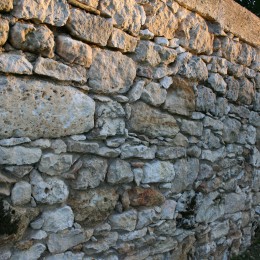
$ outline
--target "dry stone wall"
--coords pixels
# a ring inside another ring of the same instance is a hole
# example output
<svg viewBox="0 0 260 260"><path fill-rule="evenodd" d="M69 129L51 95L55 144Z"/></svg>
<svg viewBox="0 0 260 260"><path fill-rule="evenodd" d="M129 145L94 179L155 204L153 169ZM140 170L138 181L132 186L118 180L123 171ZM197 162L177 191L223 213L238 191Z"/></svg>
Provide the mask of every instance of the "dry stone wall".
<svg viewBox="0 0 260 260"><path fill-rule="evenodd" d="M228 259L249 247L256 228L260 221L260 82L259 19L230 0L212 1L158 0L0 0L0 259L25 260L43 259L48 260L73 259L122 260L137 260ZM232 6L232 15L228 7Z"/></svg>

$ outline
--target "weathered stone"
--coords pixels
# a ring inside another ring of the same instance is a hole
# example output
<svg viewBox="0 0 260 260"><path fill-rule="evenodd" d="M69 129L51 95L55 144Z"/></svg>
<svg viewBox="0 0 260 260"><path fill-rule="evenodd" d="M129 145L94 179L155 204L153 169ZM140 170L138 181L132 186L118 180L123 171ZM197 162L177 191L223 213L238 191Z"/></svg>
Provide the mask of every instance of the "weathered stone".
<svg viewBox="0 0 260 260"><path fill-rule="evenodd" d="M206 112L214 112L215 110L216 95L214 94L212 90L203 86L198 86L198 92L197 96L196 105L197 111Z"/></svg>
<svg viewBox="0 0 260 260"><path fill-rule="evenodd" d="M98 7L102 14L111 17L112 22L117 28L121 28L126 31L127 31L133 35L136 36L138 35L141 27L142 21L143 9L144 8L139 5L133 0L100 0L99 3L99 7Z"/></svg>
<svg viewBox="0 0 260 260"><path fill-rule="evenodd" d="M76 176L76 180L72 182L72 186L74 189L85 190L89 187L94 188L98 187L100 183L104 181L105 179L106 174L108 165L107 164L107 160L99 157L90 155L85 156L81 158L82 163L83 163L81 168L78 172Z"/></svg>
<svg viewBox="0 0 260 260"><path fill-rule="evenodd" d="M162 160L170 160L180 158L186 156L186 148L182 147L171 147L165 146L167 147L159 147L156 154L157 157Z"/></svg>
<svg viewBox="0 0 260 260"><path fill-rule="evenodd" d="M239 91L239 87L240 89L239 83L235 78L230 76L231 77L227 77L225 80L227 84L227 87L226 98L232 101L236 101L238 99Z"/></svg>
<svg viewBox="0 0 260 260"><path fill-rule="evenodd" d="M161 88L160 84L154 82L150 82L149 84L144 87L143 92L141 96L141 99L145 101L147 103L154 106L159 106L164 103L166 99L167 91L163 88Z"/></svg>
<svg viewBox="0 0 260 260"><path fill-rule="evenodd" d="M43 25L36 25L18 22L11 28L10 37L10 41L13 46L18 49L35 53L40 54L45 57L50 57L50 58L54 56L54 36L51 30L47 26Z"/></svg>
<svg viewBox="0 0 260 260"><path fill-rule="evenodd" d="M175 210L177 203L173 200L166 200L164 204L162 206L161 219L173 219L174 217Z"/></svg>
<svg viewBox="0 0 260 260"><path fill-rule="evenodd" d="M144 145L139 145L131 146L127 144L126 144L121 147L121 157L122 159L133 158L150 159L154 159L155 157L156 147L154 146L148 147Z"/></svg>
<svg viewBox="0 0 260 260"><path fill-rule="evenodd" d="M47 210L42 213L41 217L43 220L43 224L42 229L45 231L49 232L53 232L55 233L62 230L72 227L74 221L74 217L72 209L68 206L64 206L66 207L59 208L52 210Z"/></svg>
<svg viewBox="0 0 260 260"><path fill-rule="evenodd" d="M197 178L199 171L199 160L195 158L190 158L186 159L183 159L179 160L173 165L175 173L175 177L173 183L172 181L172 186L171 190L175 193L178 193L183 191L188 187L192 185L193 183Z"/></svg>
<svg viewBox="0 0 260 260"><path fill-rule="evenodd" d="M237 61L238 63L249 67L251 64L254 58L253 46L252 48L250 45L243 42L241 44L241 50L237 58Z"/></svg>
<svg viewBox="0 0 260 260"><path fill-rule="evenodd" d="M192 121L183 119L182 121L181 130L183 133L188 134L192 136L201 136L203 131L203 124L200 122L196 121Z"/></svg>
<svg viewBox="0 0 260 260"><path fill-rule="evenodd" d="M22 178L32 171L33 167L34 166L8 166L4 168L6 169L5 170L9 173L10 173L15 176L21 178Z"/></svg>
<svg viewBox="0 0 260 260"><path fill-rule="evenodd" d="M33 171L30 175L31 182L30 182L32 186L32 194L34 198L37 202L44 203L51 205L58 203L62 203L66 201L68 197L69 193L68 187L66 185L63 181L57 178L46 178L46 180L45 181L37 171Z"/></svg>
<svg viewBox="0 0 260 260"><path fill-rule="evenodd" d="M75 253L70 252L72 251L68 251L64 253L57 254L50 256L45 257L44 260L72 260L70 259L79 260L83 260L84 254L83 252ZM59 239L58 241L60 241Z"/></svg>
<svg viewBox="0 0 260 260"><path fill-rule="evenodd" d="M116 48L123 52L134 52L137 45L137 38L131 36L117 28L113 28L112 34L108 42L108 46L111 47Z"/></svg>
<svg viewBox="0 0 260 260"><path fill-rule="evenodd" d="M163 37L155 37L154 40L155 43L160 45L163 46L167 46L165 47L169 46L169 40L168 42L167 38Z"/></svg>
<svg viewBox="0 0 260 260"><path fill-rule="evenodd" d="M167 89L172 85L173 81L172 77L164 76L166 77L161 78L159 82L160 82L160 84L163 88Z"/></svg>
<svg viewBox="0 0 260 260"><path fill-rule="evenodd" d="M245 78L244 78L239 81L240 85L239 95L238 100L239 102L246 105L250 105L253 101L253 99L255 95L255 91L254 86L252 82Z"/></svg>
<svg viewBox="0 0 260 260"><path fill-rule="evenodd" d="M160 219L160 215L152 208L150 209L143 209L138 211L138 218L136 226L136 229L141 229L146 226L147 226L152 223L158 221Z"/></svg>
<svg viewBox="0 0 260 260"><path fill-rule="evenodd" d="M9 22L7 20L0 17L0 46L4 45L6 42L8 38L9 28ZM2 7L2 1L0 4L0 9L4 7L3 5Z"/></svg>
<svg viewBox="0 0 260 260"><path fill-rule="evenodd" d="M25 164L32 164L37 162L40 160L42 153L40 149L36 148L26 148L22 146L15 146L13 147L0 147L0 164L22 165Z"/></svg>
<svg viewBox="0 0 260 260"><path fill-rule="evenodd" d="M128 129L135 132L147 135L147 136L154 137L162 136L169 137L173 137L179 132L179 128L176 121L173 116L151 107L146 104L142 102L137 102L131 105L132 111L131 117L128 122ZM144 115L143 111L147 111Z"/></svg>
<svg viewBox="0 0 260 260"><path fill-rule="evenodd" d="M222 75L227 75L228 73L228 64L227 60L222 58L213 56L210 63L209 63L207 67L208 67L209 71L210 71L214 73L218 73Z"/></svg>
<svg viewBox="0 0 260 260"><path fill-rule="evenodd" d="M260 167L260 151L256 148L254 148L253 151L251 158L251 160L250 160L252 165L256 167Z"/></svg>
<svg viewBox="0 0 260 260"><path fill-rule="evenodd" d="M143 183L149 183L166 182L170 182L174 179L175 175L175 171L172 163L164 161L161 162L161 161L156 160L150 163L146 163L143 169L144 171L142 182Z"/></svg>
<svg viewBox="0 0 260 260"><path fill-rule="evenodd" d="M188 116L189 115L193 112L195 111L195 95L192 87L189 83L189 82L185 80L180 77L173 77L171 86L167 91L167 97L165 103L163 107L171 113L176 114L184 115Z"/></svg>
<svg viewBox="0 0 260 260"><path fill-rule="evenodd" d="M138 187L136 187L126 191L127 194L130 202L131 207L132 206L147 206L145 207L161 205L165 200L164 196L158 191L154 189L151 188L145 189Z"/></svg>
<svg viewBox="0 0 260 260"><path fill-rule="evenodd" d="M92 48L88 45L80 41L75 40L70 37L66 35L59 35L56 40L56 50L57 54L63 58L67 62L85 66L87 68L89 68L92 63Z"/></svg>
<svg viewBox="0 0 260 260"><path fill-rule="evenodd" d="M24 181L20 181L15 184L12 190L11 198L13 205L23 205L29 203L31 199L31 190L32 192L31 186L28 182Z"/></svg>
<svg viewBox="0 0 260 260"><path fill-rule="evenodd" d="M36 217L39 213L40 212L36 209L31 209L29 208L27 209L19 207L13 207L6 201L1 199L0 204L0 217L1 221L0 230L0 238L1 246L3 246L8 243L13 242L19 241L21 239L25 232L31 220Z"/></svg>
<svg viewBox="0 0 260 260"><path fill-rule="evenodd" d="M111 213L114 209L119 196L114 188L100 188L98 189L90 189L86 191L75 191L71 192L69 198L68 203L72 208L75 216L75 220L79 222L84 225L93 226L105 220Z"/></svg>
<svg viewBox="0 0 260 260"><path fill-rule="evenodd" d="M109 166L107 176L107 182L114 184L124 183L128 183L133 181L133 173L131 169L131 167L129 163L120 159L117 159L113 161L112 162Z"/></svg>
<svg viewBox="0 0 260 260"><path fill-rule="evenodd" d="M63 233L57 234L50 234L49 238L47 242L48 248L51 253L60 253L65 251L76 246L81 243L85 242L89 240L93 233L93 230L89 229L84 231L80 229L73 229ZM72 256L74 258L67 258L70 259L75 259L73 254ZM66 258L61 258L64 259L68 259Z"/></svg>
<svg viewBox="0 0 260 260"><path fill-rule="evenodd" d="M260 112L260 93L256 93L255 95L254 104L254 110Z"/></svg>
<svg viewBox="0 0 260 260"><path fill-rule="evenodd" d="M106 46L109 38L112 32L113 27L111 23L104 18L99 16L97 16L87 13L84 11L79 9L73 8L70 11L70 15L66 25L71 34L81 40L88 42L94 43L102 46Z"/></svg>
<svg viewBox="0 0 260 260"><path fill-rule="evenodd" d="M66 141L67 145L67 148L68 152L85 153L97 153L98 151L99 146L98 143L87 142L85 141L72 140L68 140ZM86 139L85 135L84 138L85 139Z"/></svg>
<svg viewBox="0 0 260 260"><path fill-rule="evenodd" d="M207 160L211 162L215 162L220 160L224 158L226 154L225 151L225 147L221 147L223 148L220 148L216 150L202 150L201 159Z"/></svg>
<svg viewBox="0 0 260 260"><path fill-rule="evenodd" d="M235 193L228 193L230 194L226 194L224 198L225 202L225 207L224 205L225 213L234 213L236 212L245 210L245 209L250 206L247 203L247 199L246 194L242 193L241 194Z"/></svg>
<svg viewBox="0 0 260 260"><path fill-rule="evenodd" d="M67 151L67 146L65 142L61 139L56 139L52 141L51 144L50 148L52 149L55 154L59 154L64 153Z"/></svg>
<svg viewBox="0 0 260 260"><path fill-rule="evenodd" d="M226 92L227 85L223 78L218 74L216 73L211 73L209 76L208 81L212 89L216 92L221 94L225 94Z"/></svg>
<svg viewBox="0 0 260 260"><path fill-rule="evenodd" d="M20 138L16 138L4 139L0 140L0 146L4 146L8 147L17 145L30 142L31 140L27 137L22 137Z"/></svg>
<svg viewBox="0 0 260 260"><path fill-rule="evenodd" d="M55 61L51 59L39 57L36 62L34 68L34 72L37 74L54 78L58 80L65 81L73 81L81 83L85 83L87 80L87 73L84 67L71 67L60 62Z"/></svg>
<svg viewBox="0 0 260 260"><path fill-rule="evenodd" d="M61 87L45 81L29 79L20 79L12 77L0 77L0 83L1 87L0 94L0 102L5 109L5 113L0 113L0 119L4 122L0 130L0 138L8 138L13 136L17 137L26 136L32 139L36 139L42 137L49 137L53 138L73 134L86 132L94 127L94 108L95 104L91 98L79 91L71 87ZM19 106L14 106L14 104L19 104ZM12 124L7 123L11 120Z"/></svg>
<svg viewBox="0 0 260 260"><path fill-rule="evenodd" d="M113 149L103 146L105 147L101 147L98 151L97 155L108 158L115 158L119 156L120 154L120 149Z"/></svg>
<svg viewBox="0 0 260 260"><path fill-rule="evenodd" d="M129 58L119 52L114 52L107 50L95 49L93 53L93 62L89 72L89 86L96 92L106 93L112 94L117 92L122 93L126 92L131 86L136 75L136 66L134 62ZM110 65L113 64L113 66Z"/></svg>
<svg viewBox="0 0 260 260"><path fill-rule="evenodd" d="M33 245L28 249L26 250L19 250L14 253L11 257L10 260L15 260L32 259L39 259L46 249L46 247L45 245L40 243L37 243Z"/></svg>
<svg viewBox="0 0 260 260"><path fill-rule="evenodd" d="M110 216L109 218L109 222L112 228L113 229L117 229L122 230L131 231L135 230L137 218L137 211L135 210L129 210L131 211L127 211L120 214L115 214Z"/></svg>
<svg viewBox="0 0 260 260"><path fill-rule="evenodd" d="M240 129L241 125L241 124L238 120L230 118L226 118L223 122L224 126L223 133L223 140L228 143L233 143L237 141L238 139Z"/></svg>
<svg viewBox="0 0 260 260"><path fill-rule="evenodd" d="M7 12L11 10L12 8L13 10L13 0L1 0L0 3L0 11L4 11Z"/></svg>
<svg viewBox="0 0 260 260"><path fill-rule="evenodd" d="M95 129L92 131L99 136L104 138L105 137L119 135L124 135L125 133L125 123L124 119L125 115L125 112L121 104L117 102L110 99L108 99L101 102L96 102L96 108L95 115L97 119L95 123Z"/></svg>
<svg viewBox="0 0 260 260"><path fill-rule="evenodd" d="M40 23L47 23L56 26L61 26L65 25L69 15L69 6L66 0L62 0L58 1L54 0L44 0L36 4L33 0L14 0L14 4L13 15L18 18L26 20L32 20L36 21Z"/></svg>
<svg viewBox="0 0 260 260"><path fill-rule="evenodd" d="M130 241L141 238L145 236L147 232L147 228L144 228L140 230L131 231L133 232L127 232L129 233L119 235L118 239L123 241L125 242Z"/></svg>
<svg viewBox="0 0 260 260"><path fill-rule="evenodd" d="M178 28L178 19L170 9L165 3L157 2L157 10L155 13L151 14L148 12L147 8L145 8L146 14L147 15L144 27L148 29L156 36L163 36L167 38L167 39L171 39L174 37L176 29Z"/></svg>
<svg viewBox="0 0 260 260"><path fill-rule="evenodd" d="M129 102L131 102L131 103L136 101L139 100L142 94L144 88L145 82L145 81L141 80L143 81L138 81L132 86L131 87L128 93Z"/></svg>
<svg viewBox="0 0 260 260"><path fill-rule="evenodd" d="M223 57L232 62L235 62L237 59L239 55L241 48L241 44L238 42L233 41L233 40L228 37L220 37L222 38L217 38L220 40L221 44L221 50Z"/></svg>
<svg viewBox="0 0 260 260"><path fill-rule="evenodd" d="M212 228L211 231L211 239L213 240L221 238L227 235L229 231L229 223L228 221L224 221L224 222L213 224L211 228Z"/></svg>

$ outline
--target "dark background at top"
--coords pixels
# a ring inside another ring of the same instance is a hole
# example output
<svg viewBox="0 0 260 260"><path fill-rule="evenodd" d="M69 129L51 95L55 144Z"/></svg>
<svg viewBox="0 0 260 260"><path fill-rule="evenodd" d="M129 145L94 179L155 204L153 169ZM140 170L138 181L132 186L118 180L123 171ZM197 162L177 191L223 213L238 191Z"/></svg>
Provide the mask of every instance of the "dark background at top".
<svg viewBox="0 0 260 260"><path fill-rule="evenodd" d="M235 0L235 1L249 10L254 13L259 17L260 17L260 0Z"/></svg>

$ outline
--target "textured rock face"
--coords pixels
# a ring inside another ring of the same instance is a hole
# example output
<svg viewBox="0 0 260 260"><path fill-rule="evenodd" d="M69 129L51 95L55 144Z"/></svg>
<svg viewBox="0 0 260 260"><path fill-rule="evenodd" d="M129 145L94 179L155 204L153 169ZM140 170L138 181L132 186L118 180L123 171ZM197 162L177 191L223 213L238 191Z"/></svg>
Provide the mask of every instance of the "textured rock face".
<svg viewBox="0 0 260 260"><path fill-rule="evenodd" d="M9 26L9 24L7 20L0 18L0 46L4 45L6 42L8 38ZM0 4L0 10L1 8L1 7L4 8L4 6L1 6L1 2Z"/></svg>
<svg viewBox="0 0 260 260"><path fill-rule="evenodd" d="M0 3L0 9L1 11L5 11L7 12L11 10L12 8L13 10L13 0L1 0Z"/></svg>
<svg viewBox="0 0 260 260"><path fill-rule="evenodd" d="M10 137L15 133L16 136L27 136L34 139L42 137L55 137L89 131L94 125L94 103L92 99L77 90L70 87L66 87L60 88L51 83L39 80L18 80L11 77L7 79L1 76L1 104L5 105L6 113L0 113L0 117L2 121L11 120L15 123L11 125L4 123L4 128L1 128L0 136L3 138ZM13 105L19 103L19 108ZM23 99L25 92L27 97ZM9 90L13 94L9 95ZM51 116L55 113L55 117Z"/></svg>

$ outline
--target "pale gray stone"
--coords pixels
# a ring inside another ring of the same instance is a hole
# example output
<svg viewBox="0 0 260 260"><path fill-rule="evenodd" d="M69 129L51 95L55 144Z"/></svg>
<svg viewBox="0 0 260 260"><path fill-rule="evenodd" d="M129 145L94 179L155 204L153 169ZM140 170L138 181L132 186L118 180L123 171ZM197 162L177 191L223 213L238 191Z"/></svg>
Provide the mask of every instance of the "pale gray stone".
<svg viewBox="0 0 260 260"><path fill-rule="evenodd" d="M223 122L222 122L219 120L213 119L212 117L206 116L205 117L203 121L204 128L205 127L209 127L213 129L214 130L219 131L223 130L224 126Z"/></svg>
<svg viewBox="0 0 260 260"><path fill-rule="evenodd" d="M112 162L109 166L107 176L107 182L114 184L127 183L132 182L133 180L133 173L131 169L131 167L129 163L125 161L120 159L117 159L113 161Z"/></svg>
<svg viewBox="0 0 260 260"><path fill-rule="evenodd" d="M89 85L94 91L106 94L121 93L125 93L131 86L136 75L136 66L132 59L124 55L120 52L113 52L108 50L96 49L93 52L93 62L89 72ZM113 64L113 66L110 65Z"/></svg>
<svg viewBox="0 0 260 260"><path fill-rule="evenodd" d="M9 28L9 24L8 20L4 19L1 16L0 18L0 46L4 45L6 42L8 38ZM1 5L6 4L6 2L1 1L0 5L0 9L6 7ZM10 0L6 1L8 2Z"/></svg>
<svg viewBox="0 0 260 260"><path fill-rule="evenodd" d="M31 164L38 162L40 160L42 153L40 149L36 148L26 148L22 146L6 147L1 147L0 145L0 164L18 165Z"/></svg>
<svg viewBox="0 0 260 260"><path fill-rule="evenodd" d="M40 243L37 243L33 245L29 248L30 249L24 250L15 251L12 255L10 259L13 260L22 260L35 259L39 259L46 249L46 247L45 245Z"/></svg>
<svg viewBox="0 0 260 260"><path fill-rule="evenodd" d="M91 67L92 61L92 48L88 45L80 41L75 40L70 37L66 35L59 35L56 40L56 50L57 54L63 58L67 62L76 64L81 65L87 68Z"/></svg>
<svg viewBox="0 0 260 260"><path fill-rule="evenodd" d="M23 205L29 203L31 199L31 193L32 191L31 186L28 182L24 181L20 181L15 184L12 190L11 197L11 198L13 205Z"/></svg>
<svg viewBox="0 0 260 260"><path fill-rule="evenodd" d="M146 227L140 230L136 230L131 232L127 232L129 233L119 235L118 239L123 241L125 242L130 241L141 238L145 236L147 232L147 228Z"/></svg>
<svg viewBox="0 0 260 260"><path fill-rule="evenodd" d="M27 137L22 137L20 138L16 138L4 139L0 140L0 146L4 146L8 147L17 145L30 142L32 141Z"/></svg>
<svg viewBox="0 0 260 260"><path fill-rule="evenodd" d="M32 171L33 167L34 166L9 166L5 167L5 169L7 172L12 174L17 177L22 178Z"/></svg>
<svg viewBox="0 0 260 260"><path fill-rule="evenodd" d="M186 148L182 147L174 147L169 146L165 147L158 147L156 154L157 157L162 160L170 160L179 158L187 156L186 155Z"/></svg>
<svg viewBox="0 0 260 260"><path fill-rule="evenodd" d="M99 147L98 143L93 143L91 142L81 141L68 140L66 141L67 145L68 152L85 153L97 153L99 148ZM85 135L84 137L84 141L86 139Z"/></svg>
<svg viewBox="0 0 260 260"><path fill-rule="evenodd" d="M61 253L65 251L89 240L93 233L93 229L88 229L84 231L80 229L74 228L76 229L72 229L67 232L55 234L53 233L49 235L49 238L47 242L48 248L51 253ZM70 256L74 257L74 254ZM61 258L63 259L67 259L67 258ZM72 259L73 258L69 258L68 259Z"/></svg>
<svg viewBox="0 0 260 260"><path fill-rule="evenodd" d="M164 204L161 206L162 210L161 215L161 219L173 219L174 217L175 209L177 204L176 201L172 200L166 200Z"/></svg>
<svg viewBox="0 0 260 260"><path fill-rule="evenodd" d="M42 138L38 139L34 141L30 142L30 146L34 147L38 147L43 149L50 148L51 146L51 141L48 139L40 139Z"/></svg>
<svg viewBox="0 0 260 260"><path fill-rule="evenodd" d="M154 82L150 82L149 84L144 87L141 97L142 100L149 104L153 106L159 106L164 103L166 99L167 91L163 88L161 88L160 84Z"/></svg>
<svg viewBox="0 0 260 260"><path fill-rule="evenodd" d="M92 99L80 91L72 87L58 86L42 80L24 79L9 77L0 77L0 102L5 109L5 113L0 113L0 118L3 122L7 121L13 124L3 123L0 129L0 138L19 137L26 136L32 139L37 139L43 137L47 137L55 138L67 135L83 133L88 131L94 127L94 110L95 104ZM10 89L12 94L8 94ZM13 104L19 104L18 107Z"/></svg>
<svg viewBox="0 0 260 260"><path fill-rule="evenodd" d="M150 163L146 163L143 169L144 172L142 180L142 183L148 183L167 182L171 182L175 177L175 171L172 163L164 161L160 161L156 160Z"/></svg>
<svg viewBox="0 0 260 260"><path fill-rule="evenodd" d="M223 122L224 126L223 131L223 140L227 143L234 143L238 140L240 128L241 127L241 123L237 120L232 118L226 118Z"/></svg>
<svg viewBox="0 0 260 260"><path fill-rule="evenodd" d="M154 146L148 147L144 145L134 145L132 146L128 144L126 144L121 147L121 157L122 159L133 158L150 159L154 159L155 157L156 147Z"/></svg>
<svg viewBox="0 0 260 260"><path fill-rule="evenodd" d="M260 112L260 93L256 93L255 95L254 102L254 110Z"/></svg>
<svg viewBox="0 0 260 260"><path fill-rule="evenodd" d="M56 175L60 175L60 174L69 170L73 163L73 156L69 154L62 154L58 155L51 153L47 153L42 156L38 167L39 171L40 171L52 176Z"/></svg>
<svg viewBox="0 0 260 260"><path fill-rule="evenodd" d="M136 226L137 216L137 211L135 210L130 210L120 214L116 214L112 215L108 218L110 224L113 230L118 229L120 230L131 231L135 230Z"/></svg>
<svg viewBox="0 0 260 260"><path fill-rule="evenodd" d="M30 238L36 240L41 240L47 238L48 235L47 232L46 232L42 230L38 230L31 232L30 237Z"/></svg>
<svg viewBox="0 0 260 260"><path fill-rule="evenodd" d="M196 105L197 111L204 112L215 112L216 95L215 94L212 90L203 86L198 86L198 90L197 94Z"/></svg>
<svg viewBox="0 0 260 260"><path fill-rule="evenodd" d="M225 149L225 147L221 147L223 148L220 148L216 150L202 150L201 158L205 160L207 160L211 162L215 162L224 158L226 154Z"/></svg>
<svg viewBox="0 0 260 260"><path fill-rule="evenodd" d="M136 185L139 186L143 177L143 170L140 168L134 168L133 170L134 178Z"/></svg>
<svg viewBox="0 0 260 260"><path fill-rule="evenodd" d="M259 150L255 147L253 148L253 152L250 160L252 165L256 167L260 167L260 154Z"/></svg>
<svg viewBox="0 0 260 260"><path fill-rule="evenodd" d="M45 25L36 25L18 22L11 28L10 37L10 41L13 46L17 49L19 49L43 55L45 57L50 57L50 58L54 56L54 36L51 30Z"/></svg>
<svg viewBox="0 0 260 260"><path fill-rule="evenodd" d="M55 152L53 153L58 154L65 153L67 150L67 146L65 142L61 139L55 139L57 140L53 140L51 144L51 149Z"/></svg>
<svg viewBox="0 0 260 260"><path fill-rule="evenodd" d="M102 17L93 15L89 13L86 13L84 10L73 8L70 11L70 15L68 20L66 26L72 35L79 39L84 41L89 42L103 46L106 46L109 38L112 32L113 26L112 28L112 23L111 23L104 18Z"/></svg>
<svg viewBox="0 0 260 260"><path fill-rule="evenodd" d="M131 116L128 122L128 129L134 132L144 134L150 137L156 137L160 136L169 137L173 137L179 132L179 128L176 121L174 117L155 108L153 108L148 105L144 103L139 101L131 105L132 111ZM144 110L147 113L143 113Z"/></svg>
<svg viewBox="0 0 260 260"><path fill-rule="evenodd" d="M154 34L150 31L147 29L143 29L145 30L140 30L139 35L141 39L146 40L150 40L154 38Z"/></svg>
<svg viewBox="0 0 260 260"><path fill-rule="evenodd" d="M239 95L238 100L241 104L247 105L251 105L253 101L255 95L255 91L253 83L249 80L245 78L243 78L239 80L240 87L239 91Z"/></svg>
<svg viewBox="0 0 260 260"><path fill-rule="evenodd" d="M251 207L250 206L247 201L247 197L246 194L242 193L228 193L230 194L226 194L224 198L225 203L224 210L225 208L225 213L233 213L245 210L247 207Z"/></svg>
<svg viewBox="0 0 260 260"><path fill-rule="evenodd" d="M37 219L30 223L30 227L34 229L38 229L37 230L42 228L44 221L44 219L40 218Z"/></svg>
<svg viewBox="0 0 260 260"><path fill-rule="evenodd" d="M195 121L186 120L182 120L181 129L182 132L183 130L183 133L188 134L192 136L201 136L203 131L203 124L201 122Z"/></svg>
<svg viewBox="0 0 260 260"><path fill-rule="evenodd" d="M210 73L209 76L208 81L212 89L216 92L221 94L225 94L227 89L227 84L224 80L223 77L216 73Z"/></svg>
<svg viewBox="0 0 260 260"><path fill-rule="evenodd" d="M163 37L155 37L154 40L155 43L161 45L162 46L166 46L166 48L169 44L169 42L167 38Z"/></svg>
<svg viewBox="0 0 260 260"><path fill-rule="evenodd" d="M165 76L165 78L164 76L161 80L160 78L160 83L163 88L167 89L171 86L173 82L172 77Z"/></svg>
<svg viewBox="0 0 260 260"><path fill-rule="evenodd" d="M128 93L129 102L131 102L131 103L136 101L139 100L142 94L144 88L145 82L146 81L140 80L142 81L138 81L132 86L131 87Z"/></svg>
<svg viewBox="0 0 260 260"><path fill-rule="evenodd" d="M3 53L1 54L0 55L0 71L6 73L22 74L31 75L32 73L32 69L33 69L32 65L24 56L16 54L10 53Z"/></svg>
<svg viewBox="0 0 260 260"><path fill-rule="evenodd" d="M223 222L218 222L211 225L211 239L213 240L221 238L226 236L229 232L229 222L228 220Z"/></svg>
<svg viewBox="0 0 260 260"><path fill-rule="evenodd" d="M120 149L113 149L106 147L103 147L99 148L99 149L97 153L97 155L108 158L115 158L119 156L120 154Z"/></svg>
<svg viewBox="0 0 260 260"><path fill-rule="evenodd" d="M230 76L225 79L225 80L227 84L227 88L226 97L228 100L235 101L238 99L239 91L240 85L239 87L239 82L233 77Z"/></svg>
<svg viewBox="0 0 260 260"><path fill-rule="evenodd" d="M99 186L101 182L104 182L108 167L107 160L99 157L90 155L85 156L81 158L83 164L81 168L78 172L76 176L76 180L72 182L72 186L74 189L85 190L89 187L91 188L95 188Z"/></svg>
<svg viewBox="0 0 260 260"><path fill-rule="evenodd" d="M152 223L156 223L160 218L160 214L159 214L155 211L156 210L152 208L150 209L143 209L139 211L138 212L138 218L136 226L136 229L141 229L151 224Z"/></svg>
<svg viewBox="0 0 260 260"><path fill-rule="evenodd" d="M76 260L83 260L84 255L83 251L82 253L78 252L80 253L73 253L70 251L68 251L64 253L57 254L50 256L45 257L44 260L73 260L71 259Z"/></svg>
<svg viewBox="0 0 260 260"><path fill-rule="evenodd" d="M37 171L33 171L30 175L31 182L30 182L32 186L32 194L35 200L40 203L45 203L51 205L64 202L67 200L69 193L68 187L66 185L63 181L57 178L47 178L45 181Z"/></svg>

